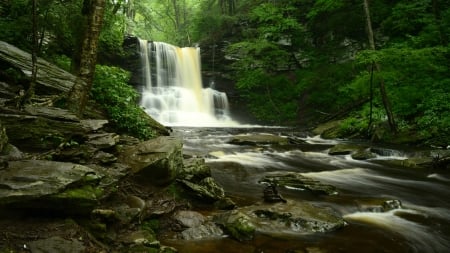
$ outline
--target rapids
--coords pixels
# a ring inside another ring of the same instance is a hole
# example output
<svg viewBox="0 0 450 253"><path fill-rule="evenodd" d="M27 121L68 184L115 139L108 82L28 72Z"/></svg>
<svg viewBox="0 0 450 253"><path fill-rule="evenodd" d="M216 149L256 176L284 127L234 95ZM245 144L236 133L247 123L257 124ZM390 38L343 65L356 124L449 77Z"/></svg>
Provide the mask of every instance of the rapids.
<svg viewBox="0 0 450 253"><path fill-rule="evenodd" d="M450 252L450 197L449 173L444 171L433 171L429 169L410 169L385 165L383 161L387 159L404 159L410 155L406 150L385 148L386 153L375 158L364 161L354 160L349 156L344 155L330 156L327 151L340 140L324 140L317 137L308 137L291 129L275 128L174 128L174 135L182 137L184 141L184 152L188 155L205 158L212 171L213 176L224 188L227 194L241 207L262 201L263 185L257 183L261 178L273 172L286 171L298 172L336 187L339 191L339 195L319 196L303 191L292 189L279 189L294 209L296 204L306 200L314 205L332 208L348 222L347 226L331 233L317 233L312 235L294 234L279 236L274 234L258 234L253 241L239 242L226 237L212 240L187 241L167 239L164 243L176 247L181 252L266 252L317 252L321 253L342 252L393 252L397 253L408 252ZM228 143L232 136L243 133L270 133L292 137L304 142L300 144L283 146L244 146L232 145ZM385 200L400 200L403 207L385 211L378 211L377 207Z"/></svg>

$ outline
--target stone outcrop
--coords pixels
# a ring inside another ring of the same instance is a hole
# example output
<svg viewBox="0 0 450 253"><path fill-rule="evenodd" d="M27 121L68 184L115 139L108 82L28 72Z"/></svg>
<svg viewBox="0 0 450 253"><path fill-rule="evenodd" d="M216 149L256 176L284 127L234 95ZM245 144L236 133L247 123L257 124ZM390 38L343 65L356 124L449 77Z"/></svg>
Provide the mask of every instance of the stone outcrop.
<svg viewBox="0 0 450 253"><path fill-rule="evenodd" d="M41 160L10 161L7 168L0 171L0 205L13 206L15 207L58 211L71 213L73 211L87 213L95 206L103 195L104 190L99 185L102 175L96 171L88 167L76 164Z"/></svg>
<svg viewBox="0 0 450 253"><path fill-rule="evenodd" d="M68 72L56 67L52 64L38 57L37 64L37 83L36 92L42 94L56 94L62 92L68 92L74 84L76 77ZM23 73L28 78L32 77L31 76L32 63L30 54L15 47L5 42L0 41L0 59L6 62Z"/></svg>
<svg viewBox="0 0 450 253"><path fill-rule="evenodd" d="M24 151L41 150L48 150L56 148L63 143L72 140L77 140L78 142L83 139L85 135L88 131L76 116L66 110L52 107L40 106L42 107L33 107L27 106L24 111L10 108L0 108L0 119L4 125L9 138L9 142Z"/></svg>
<svg viewBox="0 0 450 253"><path fill-rule="evenodd" d="M157 138L142 142L135 146L128 147L122 151L119 157L119 162L125 164L131 168L132 173L136 174L140 177L157 184L162 185L167 184L176 179L179 173L180 168L183 166L182 153L182 142L180 139L168 136L162 136Z"/></svg>

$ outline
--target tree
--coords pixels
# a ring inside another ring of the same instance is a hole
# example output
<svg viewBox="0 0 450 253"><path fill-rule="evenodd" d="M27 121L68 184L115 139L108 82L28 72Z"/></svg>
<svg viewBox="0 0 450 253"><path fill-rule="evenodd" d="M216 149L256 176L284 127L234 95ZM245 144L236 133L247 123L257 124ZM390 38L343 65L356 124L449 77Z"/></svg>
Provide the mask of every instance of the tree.
<svg viewBox="0 0 450 253"><path fill-rule="evenodd" d="M69 94L68 99L69 108L79 116L82 117L92 85L95 69L97 55L98 41L102 25L105 5L105 0L84 0L82 13L86 16L87 22L87 27L86 25L80 56L80 64L77 79Z"/></svg>
<svg viewBox="0 0 450 253"><path fill-rule="evenodd" d="M386 92L385 85L383 78L381 78L379 84L380 91L382 99L383 104L388 118L388 122L391 130L393 132L397 132L397 128L394 117L392 111L389 99ZM371 50L376 50L375 45L374 36L373 32L371 19L370 14L370 10L368 0L363 0L364 8L364 12L366 17L367 27L367 34L369 42L369 46ZM373 63L378 73L379 71L380 73L380 67L378 63L375 62Z"/></svg>
<svg viewBox="0 0 450 253"><path fill-rule="evenodd" d="M30 84L26 92L22 98L20 100L20 106L22 106L26 103L30 101L34 95L36 83L37 73L38 70L37 65L38 42L38 38L37 11L37 0L32 0L32 44L33 42L31 55L32 57L32 72Z"/></svg>

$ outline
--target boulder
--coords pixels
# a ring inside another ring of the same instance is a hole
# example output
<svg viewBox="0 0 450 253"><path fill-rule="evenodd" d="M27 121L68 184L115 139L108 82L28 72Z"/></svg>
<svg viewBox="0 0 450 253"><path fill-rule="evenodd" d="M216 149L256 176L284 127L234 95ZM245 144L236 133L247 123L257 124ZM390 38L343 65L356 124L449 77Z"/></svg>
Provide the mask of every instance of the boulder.
<svg viewBox="0 0 450 253"><path fill-rule="evenodd" d="M361 148L362 147L352 144L338 144L334 146L329 150L328 154L333 155L348 155L355 152L359 151Z"/></svg>
<svg viewBox="0 0 450 253"><path fill-rule="evenodd" d="M200 180L206 177L212 176L211 175L211 171L210 167L206 165L205 160L201 158L188 158L190 159L185 159L183 162L183 166L179 174L179 178L181 178L189 180Z"/></svg>
<svg viewBox="0 0 450 253"><path fill-rule="evenodd" d="M177 180L181 183L186 187L192 191L192 193L200 199L210 202L214 202L222 199L225 198L225 193L223 188L211 177L207 177L196 183L191 181L185 180Z"/></svg>
<svg viewBox="0 0 450 253"><path fill-rule="evenodd" d="M119 156L119 162L126 164L131 168L132 173L137 174L137 179L141 179L145 181L154 183L158 185L168 184L174 180L178 175L183 165L182 148L182 141L178 138L167 136L162 136L152 139L124 149Z"/></svg>
<svg viewBox="0 0 450 253"><path fill-rule="evenodd" d="M301 175L303 174L292 172L288 172L286 173L278 173L270 175L267 175L262 179L258 182L270 185L284 187L290 189L306 190L310 191L314 193L330 195L334 195L339 194L337 190L334 186L325 184L321 182L311 178Z"/></svg>
<svg viewBox="0 0 450 253"><path fill-rule="evenodd" d="M214 217L214 221L224 227L227 233L228 233L234 238L240 241L244 241L253 239L256 229L249 216L243 212L236 210L231 210L217 215Z"/></svg>
<svg viewBox="0 0 450 253"><path fill-rule="evenodd" d="M83 140L88 130L77 120L72 116L67 116L72 114L66 110L54 108L42 108L34 110L29 112L3 108L0 111L0 119L5 127L9 138L9 142L24 151L43 150L48 150L56 148L63 143L72 140ZM55 115L49 116L50 113L55 111ZM67 114L66 116L62 115Z"/></svg>
<svg viewBox="0 0 450 253"><path fill-rule="evenodd" d="M50 94L58 94L62 92L67 92L71 89L77 77L38 57L37 62L37 85L36 89L37 93ZM29 78L31 78L31 71L32 67L31 56L30 54L0 40L0 59L9 63L13 67L20 70L25 75Z"/></svg>
<svg viewBox="0 0 450 253"><path fill-rule="evenodd" d="M232 138L229 142L230 144L241 145L252 145L250 146L274 144L279 145L285 145L289 144L289 139L285 137L280 136L271 134L247 134L245 135L237 135Z"/></svg>
<svg viewBox="0 0 450 253"><path fill-rule="evenodd" d="M181 238L185 240L200 240L218 238L222 237L224 233L222 229L214 223L212 222L206 222L198 226L192 227L186 229L181 232Z"/></svg>
<svg viewBox="0 0 450 253"><path fill-rule="evenodd" d="M24 160L9 162L7 168L0 171L0 205L5 205L22 208L40 209L44 210L70 212L89 212L103 195L103 188L97 187L102 176L94 170L88 167L71 163L67 163L41 160Z"/></svg>
<svg viewBox="0 0 450 253"><path fill-rule="evenodd" d="M71 253L81 253L86 251L86 247L84 246L82 241L77 240L73 239L65 239L61 237L57 236L53 236L45 239L36 240L29 243L29 250L34 253L46 253L50 252Z"/></svg>
<svg viewBox="0 0 450 253"><path fill-rule="evenodd" d="M292 233L303 234L307 234L322 233L334 231L343 227L347 224L335 211L328 207L316 206L308 202L289 201L285 203L268 204L266 203L248 206L237 209L248 218L248 222L253 224L256 232L262 233L275 236L278 235L292 235Z"/></svg>

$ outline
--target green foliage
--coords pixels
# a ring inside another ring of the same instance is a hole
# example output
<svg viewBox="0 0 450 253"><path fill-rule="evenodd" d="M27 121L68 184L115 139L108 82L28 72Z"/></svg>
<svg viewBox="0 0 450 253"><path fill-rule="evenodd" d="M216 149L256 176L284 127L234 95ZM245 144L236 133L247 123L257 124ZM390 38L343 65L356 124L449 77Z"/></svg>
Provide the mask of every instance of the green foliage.
<svg viewBox="0 0 450 253"><path fill-rule="evenodd" d="M154 136L153 130L144 116L145 112L137 105L138 94L132 87L127 84L129 77L129 73L119 68L97 65L95 75L92 91L92 97L106 109L113 124L115 124L118 129L141 139L148 139Z"/></svg>

